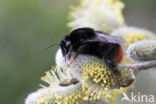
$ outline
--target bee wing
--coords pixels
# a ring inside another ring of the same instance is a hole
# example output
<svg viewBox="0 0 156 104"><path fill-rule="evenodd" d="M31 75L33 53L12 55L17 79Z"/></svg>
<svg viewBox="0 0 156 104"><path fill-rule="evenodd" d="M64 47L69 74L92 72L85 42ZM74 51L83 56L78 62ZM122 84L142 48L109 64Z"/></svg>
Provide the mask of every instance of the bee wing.
<svg viewBox="0 0 156 104"><path fill-rule="evenodd" d="M101 32L95 32L96 36L94 39L88 40L91 42L96 42L94 41L98 42L111 43L124 44L126 44L126 41L121 37L109 35L109 34Z"/></svg>
<svg viewBox="0 0 156 104"><path fill-rule="evenodd" d="M126 44L126 42L122 37L114 36L110 35L106 33L96 32L97 40L101 41L102 42L116 43L121 44Z"/></svg>

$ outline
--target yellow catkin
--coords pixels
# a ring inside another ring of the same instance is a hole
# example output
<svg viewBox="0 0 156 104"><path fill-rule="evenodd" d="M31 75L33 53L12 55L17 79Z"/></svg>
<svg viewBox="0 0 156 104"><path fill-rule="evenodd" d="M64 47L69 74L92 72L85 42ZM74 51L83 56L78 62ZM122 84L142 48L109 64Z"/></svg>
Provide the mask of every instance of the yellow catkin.
<svg viewBox="0 0 156 104"><path fill-rule="evenodd" d="M126 47L127 47L131 44L138 41L145 39L149 40L150 39L155 39L155 37L144 33L143 32L139 32L138 30L138 32L136 31L134 32L129 32L122 37L127 41L127 43Z"/></svg>
<svg viewBox="0 0 156 104"><path fill-rule="evenodd" d="M88 101L88 99L86 99L85 95L86 97L86 89L85 88L81 88L74 94L69 95L71 96L64 97L66 98L61 101L60 100L60 104L71 104L71 102L74 104L78 104L78 102L86 100L84 101Z"/></svg>
<svg viewBox="0 0 156 104"><path fill-rule="evenodd" d="M48 88L47 91L49 94L47 95L44 93L40 96L41 100L37 102L39 103L37 104L48 104L50 100L50 104L53 100L55 104L55 100L58 104L78 104L79 102L88 101L98 100L101 99L102 96L110 102L115 102L116 97L117 93L122 92L123 92L123 90L119 90L113 91L116 89L112 89L117 83L116 84L116 80L115 76L111 70L103 64L98 62L91 62L84 64L82 67L83 75L82 73L82 78L83 82L82 87L79 88L74 92L69 95L63 96L53 93L50 95L49 95L51 92ZM122 76L122 82L124 82L131 77L131 73L129 72L125 69L124 69L120 72ZM56 76L54 78L54 75L50 75L49 73L53 73L54 70L50 72L47 72L45 77L46 81L51 83Z"/></svg>
<svg viewBox="0 0 156 104"><path fill-rule="evenodd" d="M90 97L88 98L93 99L99 99L101 95L101 92L107 91L112 88L115 84L115 77L111 70L104 65L97 62L90 62L92 63L85 64L82 68L84 72L83 73L83 86L88 87L90 92L93 92L87 95ZM96 90L95 91L94 87L92 89L92 86L97 86L96 88L100 88ZM87 99L86 97L85 99Z"/></svg>
<svg viewBox="0 0 156 104"><path fill-rule="evenodd" d="M122 13L122 9L124 8L124 3L120 0L80 0L80 5L76 7L74 6L73 5L70 14L69 12L69 17L71 21L67 25L73 29L80 27L88 26L93 28L97 30L102 30L106 32L110 33L114 30L122 26L123 26L124 22L124 17ZM93 16L94 16L94 18L90 18ZM80 17L82 18L79 18ZM96 19L97 18L99 19Z"/></svg>
<svg viewBox="0 0 156 104"><path fill-rule="evenodd" d="M87 97L83 98L86 100L93 100L101 98L102 95L107 97L105 98L107 99L111 102L115 102L116 97L114 97L114 94L110 94L108 95L112 97L110 97L109 98L107 93L114 90L114 86L119 83L116 82L116 78L115 76L111 70L112 69L110 69L103 64L96 62L90 62L88 63L83 66L82 65L83 75L82 74L83 82L83 88L87 88L88 91L86 92L88 93ZM119 70L119 71L121 74L121 79L122 77L121 83L126 83L129 79L133 78L133 74L127 69L126 68L122 70ZM118 92L123 92L119 90L119 91L117 89L116 93Z"/></svg>

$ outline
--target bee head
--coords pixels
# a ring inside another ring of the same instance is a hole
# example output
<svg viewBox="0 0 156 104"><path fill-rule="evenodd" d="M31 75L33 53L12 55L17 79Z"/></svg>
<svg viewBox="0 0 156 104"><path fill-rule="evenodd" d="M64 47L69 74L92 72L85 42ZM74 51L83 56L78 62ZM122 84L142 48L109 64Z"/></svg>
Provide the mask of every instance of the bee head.
<svg viewBox="0 0 156 104"><path fill-rule="evenodd" d="M87 41L89 39L93 38L95 35L94 30L90 28L80 28L75 30L74 30L67 36L66 36L64 40L62 40L60 45L63 55L64 56L68 54L70 52L74 50L76 51L79 47L80 46L86 43L84 42Z"/></svg>
<svg viewBox="0 0 156 104"><path fill-rule="evenodd" d="M61 41L60 45L62 52L63 56L67 55L69 51L70 51L72 47L71 42L69 38L69 36L66 36L64 40Z"/></svg>

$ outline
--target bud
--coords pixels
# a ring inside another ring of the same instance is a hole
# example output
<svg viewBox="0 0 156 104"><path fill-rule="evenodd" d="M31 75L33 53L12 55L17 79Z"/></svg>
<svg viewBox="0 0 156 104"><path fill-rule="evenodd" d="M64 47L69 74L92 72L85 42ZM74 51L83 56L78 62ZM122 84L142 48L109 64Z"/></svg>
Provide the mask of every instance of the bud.
<svg viewBox="0 0 156 104"><path fill-rule="evenodd" d="M135 27L132 27L126 26L124 27L123 27L114 31L112 34L113 35L119 36L122 37L127 41L126 48L131 44L141 40L147 39L148 40L152 40L156 39L155 34L147 30Z"/></svg>
<svg viewBox="0 0 156 104"><path fill-rule="evenodd" d="M134 43L129 46L126 52L127 56L133 61L138 62L142 62L150 60L155 60L156 58L156 40L141 40L143 41L139 41Z"/></svg>

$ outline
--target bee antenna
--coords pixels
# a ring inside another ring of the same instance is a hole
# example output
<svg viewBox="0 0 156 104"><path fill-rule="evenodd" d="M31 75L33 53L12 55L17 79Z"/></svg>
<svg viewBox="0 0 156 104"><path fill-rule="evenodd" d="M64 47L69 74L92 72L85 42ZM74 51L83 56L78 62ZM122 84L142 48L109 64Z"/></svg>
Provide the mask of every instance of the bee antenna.
<svg viewBox="0 0 156 104"><path fill-rule="evenodd" d="M46 50L54 46L59 45L61 44L59 44L55 43L43 49Z"/></svg>

